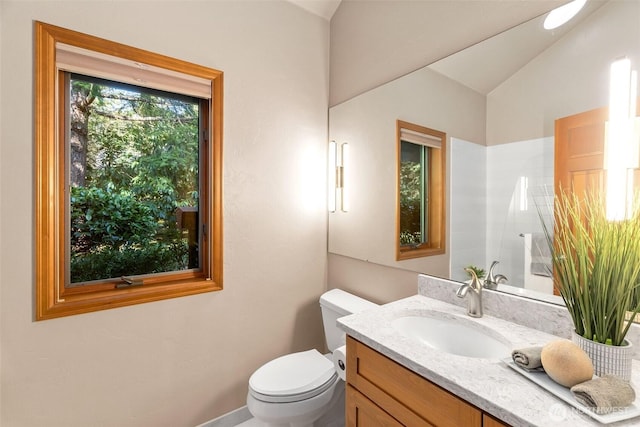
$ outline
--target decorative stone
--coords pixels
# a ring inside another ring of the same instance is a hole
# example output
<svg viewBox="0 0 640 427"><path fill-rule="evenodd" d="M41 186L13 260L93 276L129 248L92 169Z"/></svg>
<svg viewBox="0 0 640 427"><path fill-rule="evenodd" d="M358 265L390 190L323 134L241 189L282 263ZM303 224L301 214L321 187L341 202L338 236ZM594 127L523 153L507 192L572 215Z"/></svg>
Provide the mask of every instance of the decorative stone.
<svg viewBox="0 0 640 427"><path fill-rule="evenodd" d="M541 353L541 359L543 367L549 377L559 384L569 388L578 384L592 379L594 372L593 365L588 355L576 344L568 340L557 340L549 343L544 346Z"/></svg>

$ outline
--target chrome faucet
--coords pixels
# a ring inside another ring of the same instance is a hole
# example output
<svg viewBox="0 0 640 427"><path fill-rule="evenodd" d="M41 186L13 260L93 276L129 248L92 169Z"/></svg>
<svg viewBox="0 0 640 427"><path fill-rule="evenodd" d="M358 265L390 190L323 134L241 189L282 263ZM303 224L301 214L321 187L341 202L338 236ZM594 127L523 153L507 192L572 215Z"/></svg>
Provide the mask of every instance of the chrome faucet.
<svg viewBox="0 0 640 427"><path fill-rule="evenodd" d="M484 288L495 290L497 288L498 284L503 283L509 281L503 274L498 274L494 276L493 271L494 267L500 262L497 261L493 261L490 267L487 277L484 282Z"/></svg>
<svg viewBox="0 0 640 427"><path fill-rule="evenodd" d="M470 283L461 284L456 293L457 297L462 298L469 294L467 306L467 314L472 317L483 317L482 300L482 284L478 278L474 270L470 268L465 268L465 271L470 274L472 278Z"/></svg>

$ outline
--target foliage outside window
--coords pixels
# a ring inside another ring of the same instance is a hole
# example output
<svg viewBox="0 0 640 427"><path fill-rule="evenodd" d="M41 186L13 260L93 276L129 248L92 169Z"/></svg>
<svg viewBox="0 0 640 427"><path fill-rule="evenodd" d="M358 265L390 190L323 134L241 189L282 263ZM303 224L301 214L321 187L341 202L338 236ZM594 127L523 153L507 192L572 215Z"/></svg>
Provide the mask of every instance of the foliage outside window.
<svg viewBox="0 0 640 427"><path fill-rule="evenodd" d="M197 220L190 229L179 228L177 219L187 207L197 214L199 174L199 108L201 100L71 74L66 74L69 115L66 134L70 145L69 181L70 197L69 203L70 275L68 286L99 280L183 270L199 267L198 256L188 256L197 250L197 244L189 245L190 234L197 233Z"/></svg>
<svg viewBox="0 0 640 427"><path fill-rule="evenodd" d="M423 145L401 140L400 201L400 246L414 246L428 243L428 222L429 218L428 205L429 194L428 189L428 170L429 158L432 148Z"/></svg>
<svg viewBox="0 0 640 427"><path fill-rule="evenodd" d="M446 134L420 126L398 120L397 124L398 182L396 259L400 260L444 253L445 222L444 218L445 194L445 168Z"/></svg>
<svg viewBox="0 0 640 427"><path fill-rule="evenodd" d="M40 320L222 289L221 155L222 72L46 24L36 23L36 319Z"/></svg>

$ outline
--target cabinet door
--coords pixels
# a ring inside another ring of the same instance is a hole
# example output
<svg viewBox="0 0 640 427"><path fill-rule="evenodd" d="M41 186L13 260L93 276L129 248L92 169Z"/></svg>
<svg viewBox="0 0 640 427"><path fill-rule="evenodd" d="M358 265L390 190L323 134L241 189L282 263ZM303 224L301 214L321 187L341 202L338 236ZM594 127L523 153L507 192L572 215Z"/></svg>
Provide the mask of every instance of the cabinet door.
<svg viewBox="0 0 640 427"><path fill-rule="evenodd" d="M397 420L403 425L413 427L431 425L442 427L480 427L482 423L482 412L468 403L367 346L348 336L347 341L347 382Z"/></svg>
<svg viewBox="0 0 640 427"><path fill-rule="evenodd" d="M351 386L347 384L346 389L346 427L403 427L400 423Z"/></svg>
<svg viewBox="0 0 640 427"><path fill-rule="evenodd" d="M483 427L510 427L509 425L502 422L492 417L487 414L483 414Z"/></svg>

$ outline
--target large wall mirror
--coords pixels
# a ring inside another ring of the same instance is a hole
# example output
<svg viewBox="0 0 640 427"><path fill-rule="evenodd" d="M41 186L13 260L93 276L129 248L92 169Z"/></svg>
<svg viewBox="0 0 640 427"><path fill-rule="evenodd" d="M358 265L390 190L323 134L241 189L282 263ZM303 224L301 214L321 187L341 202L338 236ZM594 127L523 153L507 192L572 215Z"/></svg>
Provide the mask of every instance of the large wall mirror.
<svg viewBox="0 0 640 427"><path fill-rule="evenodd" d="M509 286L544 293L552 292L551 279L531 272L532 249L541 227L537 206L549 210L553 200L554 168L554 123L558 119L605 106L608 102L609 64L621 57L629 57L637 70L640 66L640 2L633 0L591 1L569 25L552 31L543 30L544 15L451 56L330 108L330 138L350 144L351 164L345 166L351 201L349 212L336 212L329 215L329 253L396 268L466 281L465 265L474 265L487 269L493 261L498 261L494 271L507 277ZM394 157L396 120L402 120L441 130L447 134L447 232L445 254L424 258L395 261L395 170Z"/></svg>

